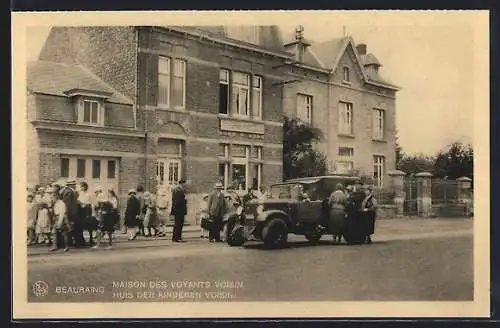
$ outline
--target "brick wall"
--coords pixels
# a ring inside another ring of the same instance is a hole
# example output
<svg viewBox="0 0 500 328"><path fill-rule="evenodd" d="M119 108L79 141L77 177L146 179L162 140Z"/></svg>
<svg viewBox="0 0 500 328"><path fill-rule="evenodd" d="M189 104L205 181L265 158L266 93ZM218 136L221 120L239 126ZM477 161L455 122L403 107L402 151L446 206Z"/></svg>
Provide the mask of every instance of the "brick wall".
<svg viewBox="0 0 500 328"><path fill-rule="evenodd" d="M36 185L39 181L39 146L36 129L33 126L31 122L36 116L36 107L35 96L29 92L27 94L27 99L26 124L25 122L26 133L27 169L27 181L28 185Z"/></svg>

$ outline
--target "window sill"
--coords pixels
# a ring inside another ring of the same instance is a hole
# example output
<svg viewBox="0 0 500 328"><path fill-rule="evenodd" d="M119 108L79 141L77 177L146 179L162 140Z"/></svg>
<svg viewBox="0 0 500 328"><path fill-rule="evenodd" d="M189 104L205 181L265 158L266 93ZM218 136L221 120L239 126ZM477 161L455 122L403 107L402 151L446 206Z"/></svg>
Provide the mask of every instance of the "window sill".
<svg viewBox="0 0 500 328"><path fill-rule="evenodd" d="M384 139L372 138L373 143L374 142L383 143L387 143L387 140Z"/></svg>
<svg viewBox="0 0 500 328"><path fill-rule="evenodd" d="M345 85L351 86L351 82L346 80L342 80L342 82L341 83Z"/></svg>
<svg viewBox="0 0 500 328"><path fill-rule="evenodd" d="M337 135L340 137L353 138L354 140L355 136L354 134L340 133Z"/></svg>
<svg viewBox="0 0 500 328"><path fill-rule="evenodd" d="M184 108L180 108L170 107L166 105L158 105L157 108L159 110L169 111L178 112L186 112L186 109Z"/></svg>
<svg viewBox="0 0 500 328"><path fill-rule="evenodd" d="M258 117L259 118L255 118L250 116L242 116L236 115L222 114L220 113L218 114L219 118L229 119L248 122L260 123L262 122L262 118Z"/></svg>
<svg viewBox="0 0 500 328"><path fill-rule="evenodd" d="M97 123L93 124L95 123L78 122L77 121L77 125L81 126L94 127L105 127L105 125L103 124Z"/></svg>

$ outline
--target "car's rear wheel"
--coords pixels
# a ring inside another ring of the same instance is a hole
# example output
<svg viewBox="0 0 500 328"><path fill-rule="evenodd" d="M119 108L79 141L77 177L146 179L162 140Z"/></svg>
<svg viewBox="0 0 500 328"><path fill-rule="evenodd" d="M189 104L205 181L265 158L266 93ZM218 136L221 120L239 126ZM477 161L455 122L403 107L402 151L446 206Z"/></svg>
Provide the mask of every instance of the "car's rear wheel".
<svg viewBox="0 0 500 328"><path fill-rule="evenodd" d="M285 247L287 243L288 233L286 224L284 220L280 218L275 218L270 220L262 230L262 238L265 246L270 247L272 246Z"/></svg>

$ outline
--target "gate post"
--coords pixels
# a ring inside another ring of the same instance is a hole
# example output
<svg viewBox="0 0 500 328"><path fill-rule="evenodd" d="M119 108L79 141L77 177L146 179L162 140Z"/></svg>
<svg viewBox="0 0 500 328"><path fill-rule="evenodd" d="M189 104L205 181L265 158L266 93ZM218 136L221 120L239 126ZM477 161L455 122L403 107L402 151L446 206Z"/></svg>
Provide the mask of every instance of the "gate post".
<svg viewBox="0 0 500 328"><path fill-rule="evenodd" d="M432 216L432 200L431 183L432 174L428 172L420 172L415 175L417 182L417 207L419 216L428 217Z"/></svg>
<svg viewBox="0 0 500 328"><path fill-rule="evenodd" d="M391 179L391 186L394 192L394 196L393 200L396 207L396 216L404 216L404 205L406 194L404 190L404 178L407 174L405 172L398 170L392 170L387 173Z"/></svg>
<svg viewBox="0 0 500 328"><path fill-rule="evenodd" d="M464 176L457 179L458 197L458 203L460 204L464 204L466 209L466 216L470 216L473 212L472 203L472 196L469 191L471 186L472 179Z"/></svg>

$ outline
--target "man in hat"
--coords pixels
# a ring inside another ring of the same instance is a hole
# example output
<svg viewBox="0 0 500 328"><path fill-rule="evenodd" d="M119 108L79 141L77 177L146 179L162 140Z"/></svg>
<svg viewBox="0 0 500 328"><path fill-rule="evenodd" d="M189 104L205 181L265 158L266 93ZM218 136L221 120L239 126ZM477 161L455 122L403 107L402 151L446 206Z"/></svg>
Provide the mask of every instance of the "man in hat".
<svg viewBox="0 0 500 328"><path fill-rule="evenodd" d="M185 215L187 215L187 201L185 191L185 187L186 181L182 178L174 189L172 193L172 201L171 212L170 214L174 216L174 226L172 238L172 242L184 242L182 239L182 231L185 219Z"/></svg>
<svg viewBox="0 0 500 328"><path fill-rule="evenodd" d="M71 242L74 246L78 248L84 246L83 229L83 225L79 217L79 212L78 195L76 191L76 179L68 179L65 186L60 190L61 199L64 203L66 205L67 217L70 227L70 237Z"/></svg>
<svg viewBox="0 0 500 328"><path fill-rule="evenodd" d="M221 242L220 232L222 229L222 220L223 216L226 212L227 208L226 209L227 204L225 200L224 194L222 192L223 188L223 184L221 182L217 182L214 187L214 190L209 194L207 207L209 216L212 223L209 232L209 238L210 242Z"/></svg>

